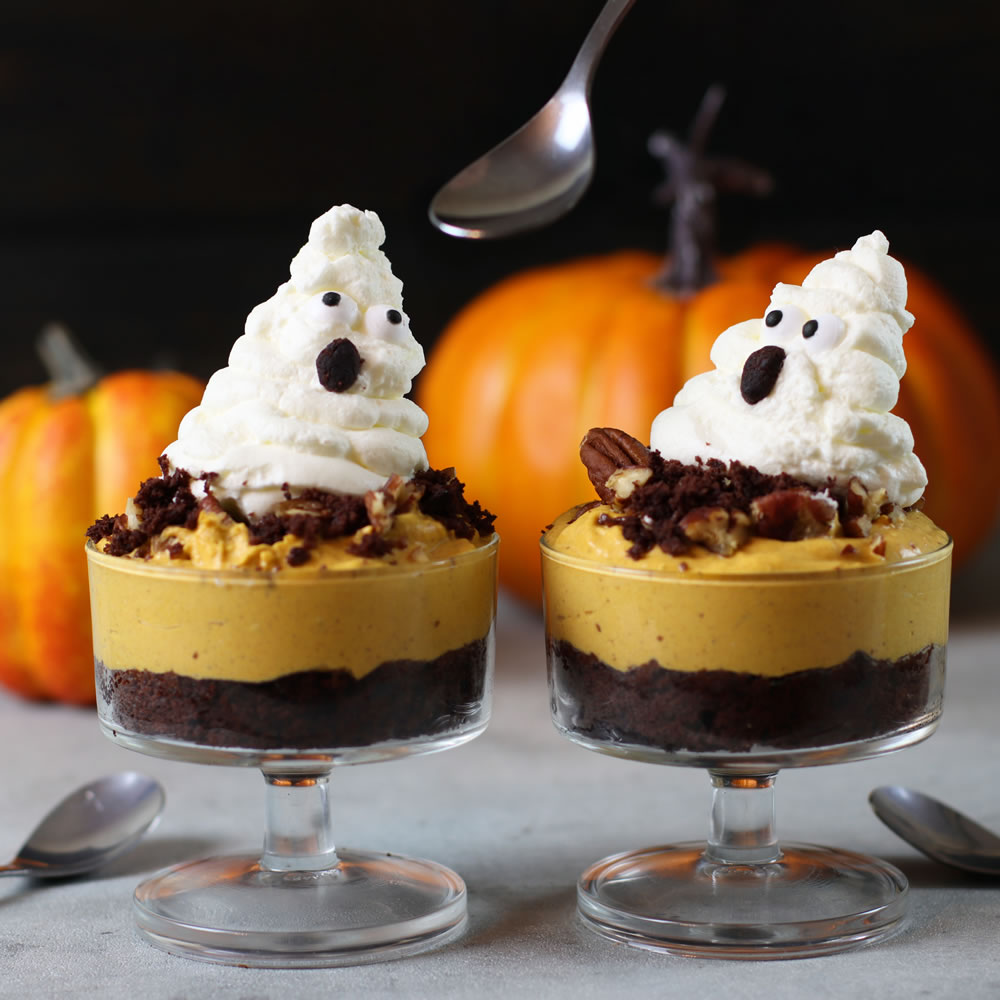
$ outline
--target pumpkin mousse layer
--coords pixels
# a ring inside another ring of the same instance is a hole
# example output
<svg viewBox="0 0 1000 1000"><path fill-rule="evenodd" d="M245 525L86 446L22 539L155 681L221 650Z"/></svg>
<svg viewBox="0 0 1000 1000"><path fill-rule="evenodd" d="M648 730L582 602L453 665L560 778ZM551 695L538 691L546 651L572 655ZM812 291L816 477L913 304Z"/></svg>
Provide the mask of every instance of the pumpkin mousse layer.
<svg viewBox="0 0 1000 1000"><path fill-rule="evenodd" d="M917 511L881 531L886 554L873 554L871 539L815 538L791 542L754 537L734 556L722 556L697 545L679 557L655 549L639 561L627 556L628 543L619 531L598 524L604 505L579 513L575 510L562 515L542 539L546 557L546 618L549 635L596 656L613 669L625 672L652 659L674 671L718 670L773 676L836 665L858 650L879 659L891 659L947 640L948 604L941 601L942 588L947 593L950 565L948 536Z"/></svg>

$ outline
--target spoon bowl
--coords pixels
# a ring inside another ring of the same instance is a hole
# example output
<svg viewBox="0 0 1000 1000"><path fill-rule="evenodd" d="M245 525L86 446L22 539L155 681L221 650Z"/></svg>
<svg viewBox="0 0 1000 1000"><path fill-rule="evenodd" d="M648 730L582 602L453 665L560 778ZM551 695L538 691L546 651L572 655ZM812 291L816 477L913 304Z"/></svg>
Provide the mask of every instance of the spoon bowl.
<svg viewBox="0 0 1000 1000"><path fill-rule="evenodd" d="M0 867L0 875L26 874L36 878L55 878L82 874L101 866L130 849L157 820L165 803L164 791L156 780L135 772L122 772L103 777L76 790L66 797L43 818L12 861Z"/></svg>
<svg viewBox="0 0 1000 1000"><path fill-rule="evenodd" d="M592 178L594 167L594 144L588 100L594 71L608 41L635 0L608 0L592 27L560 88L538 113L512 135L458 173L434 197L428 210L432 222L446 234L468 238L496 238L544 226L569 211L581 198Z"/></svg>
<svg viewBox="0 0 1000 1000"><path fill-rule="evenodd" d="M955 809L923 793L900 786L882 786L871 791L869 801L873 810L880 820L900 837L934 860L959 869L985 875L1000 876L1000 837Z"/></svg>

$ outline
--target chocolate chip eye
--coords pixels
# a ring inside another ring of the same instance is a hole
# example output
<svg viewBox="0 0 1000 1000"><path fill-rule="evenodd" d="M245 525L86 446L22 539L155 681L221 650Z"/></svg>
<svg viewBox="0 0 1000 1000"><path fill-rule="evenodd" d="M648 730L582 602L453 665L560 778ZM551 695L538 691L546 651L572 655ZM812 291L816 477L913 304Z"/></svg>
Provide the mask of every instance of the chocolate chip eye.
<svg viewBox="0 0 1000 1000"><path fill-rule="evenodd" d="M808 353L813 355L827 351L835 347L843 340L846 330L846 325L843 319L835 314L825 313L816 316L803 324L801 332Z"/></svg>
<svg viewBox="0 0 1000 1000"><path fill-rule="evenodd" d="M339 338L334 340L323 349L317 357L316 364L320 384L327 390L340 393L349 389L357 380L363 361L354 343L346 338Z"/></svg>
<svg viewBox="0 0 1000 1000"><path fill-rule="evenodd" d="M305 314L310 326L317 330L332 330L333 326L352 327L359 316L359 310L355 302L347 295L341 292L331 290L314 295L305 305Z"/></svg>
<svg viewBox="0 0 1000 1000"><path fill-rule="evenodd" d="M804 323L810 318L804 311L794 305L782 305L781 307L770 309L764 316L764 342L779 345L789 345L800 336Z"/></svg>
<svg viewBox="0 0 1000 1000"><path fill-rule="evenodd" d="M382 305L370 307L366 312L364 319L364 326L367 333L373 337L391 343L402 344L410 339L409 324L406 316L399 309Z"/></svg>

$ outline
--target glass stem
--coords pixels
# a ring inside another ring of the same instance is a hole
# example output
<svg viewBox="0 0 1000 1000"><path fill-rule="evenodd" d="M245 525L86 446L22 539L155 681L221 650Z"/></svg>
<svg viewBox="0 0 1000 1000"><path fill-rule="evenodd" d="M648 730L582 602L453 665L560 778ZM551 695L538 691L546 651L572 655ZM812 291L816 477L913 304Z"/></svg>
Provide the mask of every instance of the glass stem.
<svg viewBox="0 0 1000 1000"><path fill-rule="evenodd" d="M776 773L757 775L736 774L719 770L709 770L713 786L713 801L709 836L705 853L706 861L723 864L754 865L776 862L781 856L775 829L774 787Z"/></svg>
<svg viewBox="0 0 1000 1000"><path fill-rule="evenodd" d="M335 866L338 860L333 839L329 798L329 771L306 774L281 774L264 771L266 787L266 829L263 854L260 863L262 868L274 871L321 871Z"/></svg>

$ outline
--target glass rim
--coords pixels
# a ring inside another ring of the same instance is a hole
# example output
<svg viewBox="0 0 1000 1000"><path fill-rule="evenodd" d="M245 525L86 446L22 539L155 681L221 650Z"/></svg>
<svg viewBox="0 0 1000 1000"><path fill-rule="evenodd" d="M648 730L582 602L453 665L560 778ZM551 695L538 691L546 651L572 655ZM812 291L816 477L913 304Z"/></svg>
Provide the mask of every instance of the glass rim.
<svg viewBox="0 0 1000 1000"><path fill-rule="evenodd" d="M342 569L295 570L288 572L282 569L261 570L257 569L223 568L219 569L157 563L106 554L98 550L92 541L86 540L85 551L88 563L135 576L167 579L207 581L254 585L281 586L298 585L305 586L326 585L339 580L382 579L421 575L447 571L494 555L499 547L500 535L494 531L487 541L473 549L442 559L402 564L379 564Z"/></svg>
<svg viewBox="0 0 1000 1000"><path fill-rule="evenodd" d="M612 576L683 584L687 586L700 583L756 584L814 579L835 582L886 576L927 567L948 558L953 548L953 538L945 531L945 541L937 548L897 562L882 564L867 564L841 568L837 566L821 569L816 568L784 571L762 571L746 573L718 572L695 569L688 573L609 564L602 561L561 552L548 543L548 529L541 535L540 544L543 565L546 559L571 567L592 571L597 570Z"/></svg>

